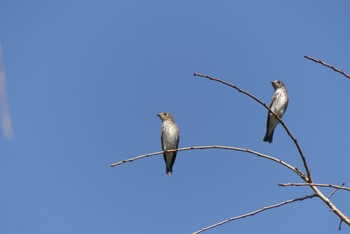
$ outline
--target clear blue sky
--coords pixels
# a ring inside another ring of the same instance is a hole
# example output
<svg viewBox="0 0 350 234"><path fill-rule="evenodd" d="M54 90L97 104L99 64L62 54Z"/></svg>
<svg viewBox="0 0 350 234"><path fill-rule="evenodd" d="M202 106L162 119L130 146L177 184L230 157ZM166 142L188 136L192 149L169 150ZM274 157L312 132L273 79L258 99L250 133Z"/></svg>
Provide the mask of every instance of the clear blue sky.
<svg viewBox="0 0 350 234"><path fill-rule="evenodd" d="M331 70L302 57L310 55L350 72L349 29L350 1L155 1L114 1L110 0L66 1L15 1L3 0L0 5L0 35L6 67L7 91L15 137L11 140L0 137L0 234L42 234L189 233L224 219L252 211L264 206L313 193L307 188L281 188L276 184L287 182L301 182L294 174L277 164L244 153L212 150L179 152L172 177L165 176L165 166L161 155L110 168L109 164L131 157L160 150L160 121L156 114L165 110L172 113L181 130L180 146L203 145L225 145L248 148L278 157L297 167L303 168L296 149L280 125L276 128L273 144L261 142L265 132L267 111L249 98L225 86L192 75L194 71L222 78L250 92L269 104L273 93L271 81L277 79L284 81L289 92L290 102L284 120L303 147L316 182L350 185L349 154L350 111L348 107L350 80ZM339 220L318 198L290 205L218 227L206 233L337 233ZM346 214L350 215L349 192L337 192L332 199ZM328 195L332 190L322 189ZM344 232L350 229L343 224Z"/></svg>

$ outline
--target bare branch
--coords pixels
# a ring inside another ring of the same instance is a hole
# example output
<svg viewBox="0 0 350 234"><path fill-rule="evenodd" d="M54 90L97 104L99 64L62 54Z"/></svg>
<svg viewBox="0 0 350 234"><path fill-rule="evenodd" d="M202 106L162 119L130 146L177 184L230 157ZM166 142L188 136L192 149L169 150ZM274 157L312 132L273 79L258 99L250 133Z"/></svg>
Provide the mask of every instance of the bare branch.
<svg viewBox="0 0 350 234"><path fill-rule="evenodd" d="M342 188L335 188L333 192L332 190L332 192L328 197L329 200L337 191L341 189ZM342 183L341 187L343 187L345 184L346 183Z"/></svg>
<svg viewBox="0 0 350 234"><path fill-rule="evenodd" d="M333 70L341 74L350 79L350 75L344 72L344 71L337 68L320 60L313 58L309 56L304 56L304 58L308 59L317 63L323 64L322 65L332 69Z"/></svg>
<svg viewBox="0 0 350 234"><path fill-rule="evenodd" d="M306 199L310 199L318 195L314 194L311 194L313 195L308 195L303 197L292 199L279 203L269 206L267 206L252 212L238 216L233 217L222 221L207 227L201 229L193 233L193 234L197 234L208 230L232 221L248 217L257 214L266 210L272 209L275 208L288 204L298 201L302 201Z"/></svg>
<svg viewBox="0 0 350 234"><path fill-rule="evenodd" d="M219 82L237 90L238 91L248 96L260 104L277 118L280 122L283 127L286 131L289 136L293 141L300 155L303 162L304 167L306 171L307 177L303 179L307 182L312 183L311 173L307 163L303 152L297 140L292 134L285 124L266 104L259 99L248 92L234 85L222 80L221 79L212 77L207 75L196 73L194 73L194 76L202 77L211 80Z"/></svg>
<svg viewBox="0 0 350 234"><path fill-rule="evenodd" d="M341 190L345 190L350 191L350 188L346 187L344 187L345 183L344 182L341 186L337 185L329 184L324 184L308 183L280 183L282 184L278 184L278 186L284 186L282 187L291 186L309 186L326 187L333 188Z"/></svg>
<svg viewBox="0 0 350 234"><path fill-rule="evenodd" d="M148 157L163 154L164 152L185 151L189 150L218 149L230 150L244 152L251 154L273 161L282 165L294 172L304 180L305 180L306 176L296 168L285 162L279 159L250 149L226 146L213 145L211 146L194 146L179 148L176 150L172 150L162 151L146 154L131 158L127 159L111 164L111 168L112 167L118 166L125 163L131 162Z"/></svg>
<svg viewBox="0 0 350 234"><path fill-rule="evenodd" d="M165 152L163 151L158 151L160 152L156 152L142 155L132 158L127 159L114 163L109 166L113 167L118 166L125 163L132 162L136 160L137 160L148 157L157 155L162 154ZM175 150L167 150L170 152L177 151ZM179 149L182 150L184 149Z"/></svg>

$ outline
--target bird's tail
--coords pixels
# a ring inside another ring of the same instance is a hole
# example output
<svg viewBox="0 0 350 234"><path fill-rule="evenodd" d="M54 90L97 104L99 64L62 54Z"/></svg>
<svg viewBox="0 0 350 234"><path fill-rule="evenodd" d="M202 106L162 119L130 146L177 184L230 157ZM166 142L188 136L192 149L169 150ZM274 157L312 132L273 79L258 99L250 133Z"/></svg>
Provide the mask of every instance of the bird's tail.
<svg viewBox="0 0 350 234"><path fill-rule="evenodd" d="M172 174L172 168L168 168L167 166L166 171L166 175L171 176Z"/></svg>
<svg viewBox="0 0 350 234"><path fill-rule="evenodd" d="M267 132L264 137L263 141L266 142L272 143L273 139L273 133L275 132L270 133L272 134L268 134L268 132Z"/></svg>
<svg viewBox="0 0 350 234"><path fill-rule="evenodd" d="M172 176L173 166L175 161L176 155L176 151L175 153L169 152L171 153L166 153L164 154L164 158L166 165L166 174L170 176L171 174Z"/></svg>

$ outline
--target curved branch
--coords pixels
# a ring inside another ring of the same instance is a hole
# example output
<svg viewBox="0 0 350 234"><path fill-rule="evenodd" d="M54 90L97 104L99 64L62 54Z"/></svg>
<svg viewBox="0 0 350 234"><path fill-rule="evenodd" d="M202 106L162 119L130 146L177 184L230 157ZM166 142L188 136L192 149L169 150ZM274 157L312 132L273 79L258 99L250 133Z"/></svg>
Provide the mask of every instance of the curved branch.
<svg viewBox="0 0 350 234"><path fill-rule="evenodd" d="M220 149L237 151L244 152L251 154L273 161L282 165L294 172L304 180L307 178L305 174L302 173L299 169L294 167L287 163L279 159L250 149L226 146L212 145L214 146L193 146L180 148L176 150L172 150L162 151L146 154L127 159L111 164L111 167L119 166L119 165L137 160L148 157L157 155L162 154L165 152L184 151L190 150L205 149Z"/></svg>
<svg viewBox="0 0 350 234"><path fill-rule="evenodd" d="M211 80L219 82L237 90L238 91L248 96L260 104L277 118L281 124L286 131L289 136L293 141L301 157L304 167L306 171L307 177L305 181L309 183L312 183L311 174L310 170L306 161L306 159L302 150L297 140L292 134L283 121L263 102L259 99L248 92L238 87L220 79L212 77L207 75L196 73L194 73L194 76L202 77Z"/></svg>
<svg viewBox="0 0 350 234"><path fill-rule="evenodd" d="M317 63L320 63L322 65L332 69L333 70L341 74L350 79L350 75L344 72L344 71L337 68L320 60L313 58L309 56L304 56L304 58L308 59Z"/></svg>
<svg viewBox="0 0 350 234"><path fill-rule="evenodd" d="M309 185L320 187L326 187L333 188L337 189L342 190L350 191L350 188L337 185L329 184L322 184L310 183L312 184L306 183L280 183L282 184L278 184L278 186L286 187L287 186L311 186Z"/></svg>
<svg viewBox="0 0 350 234"><path fill-rule="evenodd" d="M308 195L303 197L292 199L279 203L273 205L267 206L252 212L238 216L227 219L212 225L201 229L193 233L193 234L197 234L208 230L226 223L229 222L239 219L249 217L247 216L252 216L259 213L264 211L267 210L275 208L288 204L298 201L302 201L306 199L310 199L318 195L314 194L311 194L313 195Z"/></svg>

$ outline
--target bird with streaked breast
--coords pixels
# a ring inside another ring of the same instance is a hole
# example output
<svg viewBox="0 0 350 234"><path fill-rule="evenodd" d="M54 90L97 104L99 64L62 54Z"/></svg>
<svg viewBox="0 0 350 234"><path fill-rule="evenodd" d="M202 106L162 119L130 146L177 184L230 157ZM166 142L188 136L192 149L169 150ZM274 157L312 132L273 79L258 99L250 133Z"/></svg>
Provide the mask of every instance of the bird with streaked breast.
<svg viewBox="0 0 350 234"><path fill-rule="evenodd" d="M272 100L270 106L271 111L274 113L281 119L286 111L286 110L288 106L288 95L287 91L283 82L278 80L273 80L275 81L271 82L275 92L272 98ZM266 127L266 133L264 138L263 141L266 142L272 143L274 131L279 122L279 121L273 114L269 112L268 115Z"/></svg>
<svg viewBox="0 0 350 234"><path fill-rule="evenodd" d="M162 149L163 151L177 149L178 147L180 136L180 132L179 128L174 121L174 119L172 115L168 112L162 112L156 115L162 120L161 135L161 139ZM173 166L176 158L177 153L176 151L174 152L167 152L163 153L164 160L166 164L166 174L168 175L172 175Z"/></svg>

